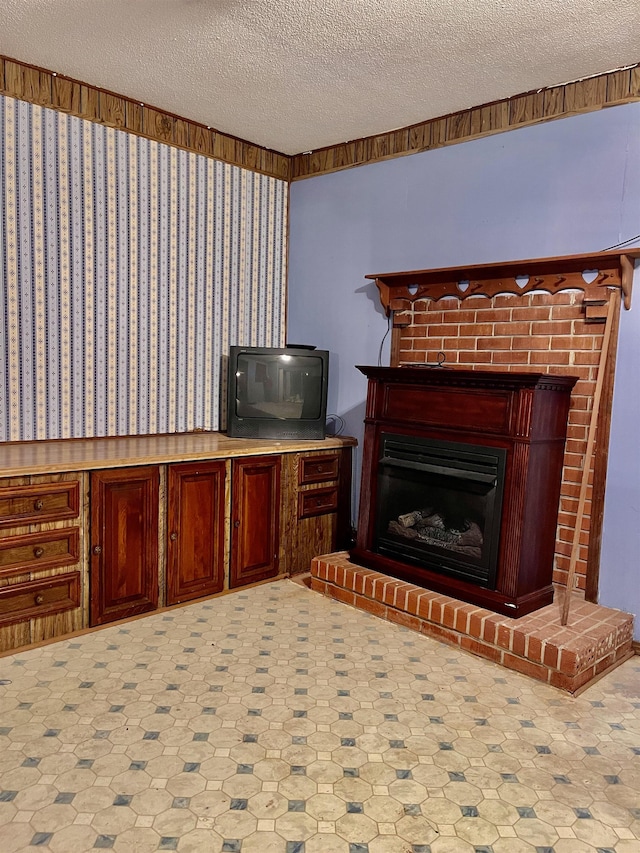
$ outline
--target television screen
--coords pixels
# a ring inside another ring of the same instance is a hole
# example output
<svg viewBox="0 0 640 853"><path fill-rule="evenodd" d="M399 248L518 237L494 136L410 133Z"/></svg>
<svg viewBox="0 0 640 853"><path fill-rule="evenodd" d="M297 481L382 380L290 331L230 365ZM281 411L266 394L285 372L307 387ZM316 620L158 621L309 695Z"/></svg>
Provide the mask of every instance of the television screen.
<svg viewBox="0 0 640 853"><path fill-rule="evenodd" d="M294 347L282 348L230 347L229 370L227 431L230 436L241 437L288 438L324 438L325 428L328 363L328 352L310 348Z"/></svg>
<svg viewBox="0 0 640 853"><path fill-rule="evenodd" d="M238 356L236 375L237 382L236 415L243 418L258 417L269 417L294 420L319 418L321 412L323 368L322 359L311 354L302 356L285 354L255 355L244 352Z"/></svg>

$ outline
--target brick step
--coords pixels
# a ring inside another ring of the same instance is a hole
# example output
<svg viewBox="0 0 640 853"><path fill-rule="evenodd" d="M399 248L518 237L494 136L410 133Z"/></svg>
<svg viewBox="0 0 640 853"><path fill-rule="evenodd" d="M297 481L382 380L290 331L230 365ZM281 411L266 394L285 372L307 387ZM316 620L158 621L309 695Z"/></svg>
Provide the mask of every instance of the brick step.
<svg viewBox="0 0 640 853"><path fill-rule="evenodd" d="M632 655L633 615L587 602L578 591L574 593L568 626L560 626L560 613L564 588L557 593L558 601L519 619L513 619L362 567L351 562L346 551L315 557L311 566L311 589L335 599L465 650L571 693L584 688L604 672L618 665Z"/></svg>

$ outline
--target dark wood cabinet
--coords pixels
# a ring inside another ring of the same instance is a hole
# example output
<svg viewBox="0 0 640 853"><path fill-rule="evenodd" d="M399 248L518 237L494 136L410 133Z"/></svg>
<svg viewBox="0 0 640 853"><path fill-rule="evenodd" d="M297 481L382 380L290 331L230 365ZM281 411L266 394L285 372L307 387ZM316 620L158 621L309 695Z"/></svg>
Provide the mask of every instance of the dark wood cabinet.
<svg viewBox="0 0 640 853"><path fill-rule="evenodd" d="M91 625L98 625L153 610L158 606L158 516L159 470L157 466L113 469L91 472L91 540L90 563L91 602Z"/></svg>
<svg viewBox="0 0 640 853"><path fill-rule="evenodd" d="M280 483L281 457L274 455L234 459L232 463L232 525L231 550L230 587L236 587L275 576L279 570Z"/></svg>
<svg viewBox="0 0 640 853"><path fill-rule="evenodd" d="M167 569L167 604L171 605L220 592L224 585L225 563L225 483L226 465L224 460L169 465L168 470Z"/></svg>

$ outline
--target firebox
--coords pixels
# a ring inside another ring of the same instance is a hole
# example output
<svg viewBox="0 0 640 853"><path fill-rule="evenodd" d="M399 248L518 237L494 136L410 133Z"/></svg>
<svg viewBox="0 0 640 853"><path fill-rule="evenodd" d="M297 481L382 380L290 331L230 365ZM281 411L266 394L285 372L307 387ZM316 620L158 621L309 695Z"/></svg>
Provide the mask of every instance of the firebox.
<svg viewBox="0 0 640 853"><path fill-rule="evenodd" d="M559 498L570 394L577 377L527 373L408 367L389 368L359 367L369 378L363 451L361 494L356 546L351 552L353 562L516 618L553 601L552 577Z"/></svg>
<svg viewBox="0 0 640 853"><path fill-rule="evenodd" d="M496 574L506 455L506 450L459 442L449 442L419 437L382 433L378 468L375 550L379 554L433 568L447 575L490 587L494 586Z"/></svg>

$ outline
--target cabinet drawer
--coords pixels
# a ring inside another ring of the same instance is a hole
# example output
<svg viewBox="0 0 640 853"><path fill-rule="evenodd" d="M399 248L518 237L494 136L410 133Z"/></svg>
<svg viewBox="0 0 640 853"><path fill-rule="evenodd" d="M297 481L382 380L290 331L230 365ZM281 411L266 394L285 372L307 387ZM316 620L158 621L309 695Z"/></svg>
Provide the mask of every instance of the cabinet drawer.
<svg viewBox="0 0 640 853"><path fill-rule="evenodd" d="M311 457L302 457L300 460L298 483L303 485L334 480L338 479L339 463L339 456L335 454L333 455L322 455Z"/></svg>
<svg viewBox="0 0 640 853"><path fill-rule="evenodd" d="M0 527L13 527L27 524L60 520L78 517L79 511L79 480L49 483L20 486L0 487Z"/></svg>
<svg viewBox="0 0 640 853"><path fill-rule="evenodd" d="M12 574L21 571L32 571L76 564L79 559L79 527L69 527L21 536L17 536L0 539L0 576Z"/></svg>
<svg viewBox="0 0 640 853"><path fill-rule="evenodd" d="M0 590L0 626L51 615L80 606L80 572L71 572L54 577L12 585Z"/></svg>
<svg viewBox="0 0 640 853"><path fill-rule="evenodd" d="M338 503L338 491L337 486L311 490L299 493L298 498L298 518L300 519L332 512L336 511Z"/></svg>

